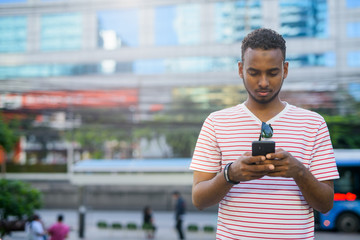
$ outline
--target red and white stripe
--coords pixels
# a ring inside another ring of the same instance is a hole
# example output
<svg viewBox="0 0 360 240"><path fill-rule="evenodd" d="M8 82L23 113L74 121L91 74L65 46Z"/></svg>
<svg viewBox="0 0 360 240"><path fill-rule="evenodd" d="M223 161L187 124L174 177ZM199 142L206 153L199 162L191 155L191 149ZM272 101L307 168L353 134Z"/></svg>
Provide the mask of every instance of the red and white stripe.
<svg viewBox="0 0 360 240"><path fill-rule="evenodd" d="M217 239L314 239L314 224L313 209L307 204L294 180L290 178L266 177L260 179L244 182L234 186L219 204L217 235ZM244 103L236 106L213 113L205 120L196 145L190 169L198 171L216 173L220 172L227 163L235 161L238 157L246 152L251 152L251 143L259 138L261 126L261 121L248 110ZM329 134L326 124L323 118L317 113L287 104L284 110L268 122L274 128L274 134L271 140L276 141L276 148L281 148L289 152L306 166L317 179L321 181L339 178Z"/></svg>

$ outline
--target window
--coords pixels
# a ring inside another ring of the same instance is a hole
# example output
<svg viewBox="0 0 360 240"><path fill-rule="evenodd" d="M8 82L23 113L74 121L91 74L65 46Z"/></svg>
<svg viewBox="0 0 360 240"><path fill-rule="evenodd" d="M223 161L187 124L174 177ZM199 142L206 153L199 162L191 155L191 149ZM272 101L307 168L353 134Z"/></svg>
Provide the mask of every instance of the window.
<svg viewBox="0 0 360 240"><path fill-rule="evenodd" d="M358 102L360 102L360 83L358 83L352 82L354 83L349 83L348 86L348 91L351 96Z"/></svg>
<svg viewBox="0 0 360 240"><path fill-rule="evenodd" d="M62 14L46 14L41 17L41 33L40 46L41 50L45 51L60 50L74 50L81 49L82 45L82 27L83 29L82 20L82 15L78 13L66 13Z"/></svg>
<svg viewBox="0 0 360 240"><path fill-rule="evenodd" d="M280 33L285 37L316 37L321 38L328 37L328 19L327 0L304 0L300 1L294 0L280 0L280 22L281 26Z"/></svg>
<svg viewBox="0 0 360 240"><path fill-rule="evenodd" d="M351 23L347 23L347 36L350 38L359 38L360 36L360 22L353 22Z"/></svg>
<svg viewBox="0 0 360 240"><path fill-rule="evenodd" d="M68 64L43 64L41 65L31 65L9 66L0 66L0 80L6 79L23 78L40 77L63 76L84 75L97 73L97 64L80 64L76 65Z"/></svg>
<svg viewBox="0 0 360 240"><path fill-rule="evenodd" d="M360 6L360 1L358 0L346 0L347 9L348 8L359 8Z"/></svg>
<svg viewBox="0 0 360 240"><path fill-rule="evenodd" d="M12 16L10 17L0 17L0 53L25 52L26 51L27 41L27 18L24 16Z"/></svg>
<svg viewBox="0 0 360 240"><path fill-rule="evenodd" d="M347 55L347 62L349 67L360 67L360 51L355 51L353 52L349 52Z"/></svg>
<svg viewBox="0 0 360 240"><path fill-rule="evenodd" d="M0 0L0 4L5 3L24 3L28 1L26 0Z"/></svg>
<svg viewBox="0 0 360 240"><path fill-rule="evenodd" d="M161 74L165 72L165 65L163 60L159 59L160 60L154 59L150 60L138 60L134 62L134 73L137 74Z"/></svg>
<svg viewBox="0 0 360 240"><path fill-rule="evenodd" d="M360 172L360 167L354 166L352 167L340 167L339 170L340 179L337 179L334 183L335 192L340 193L345 193L349 192L353 193L360 194L360 177L359 170Z"/></svg>
<svg viewBox="0 0 360 240"><path fill-rule="evenodd" d="M326 52L328 53L317 54L313 54L291 55L287 57L287 61L289 61L291 67L294 68L307 66L311 67L312 66L333 67L336 66L336 57L335 53L331 52Z"/></svg>
<svg viewBox="0 0 360 240"><path fill-rule="evenodd" d="M258 0L252 0L246 1L242 1L228 2L221 2L215 3L214 7L215 15L214 17L215 21L215 42L228 43L239 42L244 38L247 33L262 26L261 7L261 2Z"/></svg>
<svg viewBox="0 0 360 240"><path fill-rule="evenodd" d="M139 34L138 15L138 11L134 9L128 9L124 10L113 10L101 11L97 13L98 23L98 46L104 49L108 49L109 50L124 47L135 47L139 45Z"/></svg>
<svg viewBox="0 0 360 240"><path fill-rule="evenodd" d="M134 74L153 74L176 73L182 73L205 72L209 72L232 71L237 71L237 59L230 57L185 57L181 58L158 59L146 60L139 60L134 62Z"/></svg>
<svg viewBox="0 0 360 240"><path fill-rule="evenodd" d="M155 8L155 44L159 46L168 45L187 45L196 44L200 43L200 5L196 4L184 4L186 5L170 6L163 6Z"/></svg>

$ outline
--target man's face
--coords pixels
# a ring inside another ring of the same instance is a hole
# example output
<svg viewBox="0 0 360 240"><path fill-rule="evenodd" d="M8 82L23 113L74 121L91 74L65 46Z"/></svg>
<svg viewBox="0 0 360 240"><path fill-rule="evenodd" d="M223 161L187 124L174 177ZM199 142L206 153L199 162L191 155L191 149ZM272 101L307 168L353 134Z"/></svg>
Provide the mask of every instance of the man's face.
<svg viewBox="0 0 360 240"><path fill-rule="evenodd" d="M243 79L244 85L249 95L249 101L254 101L261 104L266 104L271 102L278 97L283 81L286 77L288 72L288 62L285 63L280 49L272 49L268 50L248 48L245 52L243 62L238 63L240 77Z"/></svg>

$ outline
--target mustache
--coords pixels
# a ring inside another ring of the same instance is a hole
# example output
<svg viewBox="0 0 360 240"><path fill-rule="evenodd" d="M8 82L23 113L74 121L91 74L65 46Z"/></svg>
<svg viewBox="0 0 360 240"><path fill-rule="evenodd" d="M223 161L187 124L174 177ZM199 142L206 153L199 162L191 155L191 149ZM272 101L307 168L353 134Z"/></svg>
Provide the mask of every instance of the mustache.
<svg viewBox="0 0 360 240"><path fill-rule="evenodd" d="M258 92L271 92L272 90L268 88L259 88L254 91Z"/></svg>

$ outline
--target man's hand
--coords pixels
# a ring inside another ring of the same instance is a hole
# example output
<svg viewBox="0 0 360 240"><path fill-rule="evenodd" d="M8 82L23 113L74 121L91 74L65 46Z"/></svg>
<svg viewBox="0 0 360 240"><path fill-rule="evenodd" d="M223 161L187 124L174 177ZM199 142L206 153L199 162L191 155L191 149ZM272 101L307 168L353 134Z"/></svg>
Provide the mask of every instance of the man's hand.
<svg viewBox="0 0 360 240"><path fill-rule="evenodd" d="M279 148L278 150L277 148L275 153L270 153L266 155L266 160L261 164L270 164L270 163L274 165L275 169L267 174L266 175L273 177L278 177L293 178L295 179L302 176L304 174L304 170L305 166L288 152L284 151L283 149Z"/></svg>
<svg viewBox="0 0 360 240"><path fill-rule="evenodd" d="M278 177L293 178L302 193L303 196L310 206L322 213L326 213L332 208L333 204L334 189L332 180L322 181L317 180L307 168L298 160L289 153L280 148L274 153L266 154L266 160L261 164L267 164L272 163L275 167L275 169L267 174L265 175L273 177Z"/></svg>
<svg viewBox="0 0 360 240"><path fill-rule="evenodd" d="M274 164L270 161L265 162L266 160L265 156L251 156L251 152L247 152L232 163L229 169L229 178L233 181L247 181L251 180L258 179L270 173L275 169Z"/></svg>

